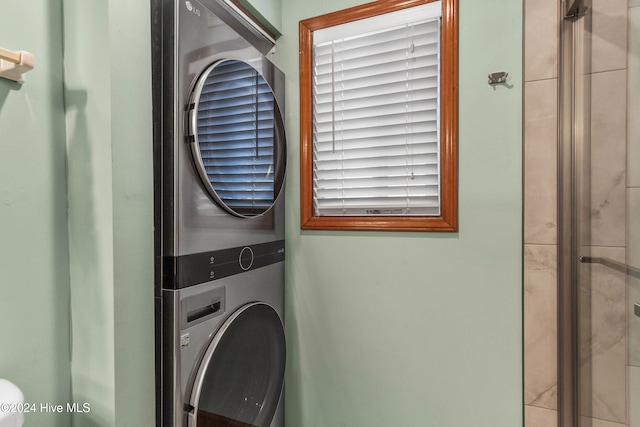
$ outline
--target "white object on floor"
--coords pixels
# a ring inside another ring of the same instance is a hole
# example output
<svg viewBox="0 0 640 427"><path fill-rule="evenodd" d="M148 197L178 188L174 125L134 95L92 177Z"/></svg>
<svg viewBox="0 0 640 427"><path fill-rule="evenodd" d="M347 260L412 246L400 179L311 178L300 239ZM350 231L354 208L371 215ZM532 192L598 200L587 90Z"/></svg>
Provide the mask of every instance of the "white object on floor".
<svg viewBox="0 0 640 427"><path fill-rule="evenodd" d="M15 385L9 381L4 379L0 379L0 427L22 427L24 420L24 415L21 407L24 402L24 396L21 390Z"/></svg>

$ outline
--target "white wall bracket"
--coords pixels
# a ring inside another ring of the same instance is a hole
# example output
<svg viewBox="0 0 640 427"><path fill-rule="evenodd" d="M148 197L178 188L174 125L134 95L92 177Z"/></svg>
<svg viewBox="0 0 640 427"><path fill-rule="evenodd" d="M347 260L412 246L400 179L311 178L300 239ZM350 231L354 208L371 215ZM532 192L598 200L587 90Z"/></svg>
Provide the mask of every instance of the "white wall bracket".
<svg viewBox="0 0 640 427"><path fill-rule="evenodd" d="M0 77L15 81L21 84L24 83L23 74L33 69L35 62L34 56L30 52L22 51L14 52L0 48Z"/></svg>

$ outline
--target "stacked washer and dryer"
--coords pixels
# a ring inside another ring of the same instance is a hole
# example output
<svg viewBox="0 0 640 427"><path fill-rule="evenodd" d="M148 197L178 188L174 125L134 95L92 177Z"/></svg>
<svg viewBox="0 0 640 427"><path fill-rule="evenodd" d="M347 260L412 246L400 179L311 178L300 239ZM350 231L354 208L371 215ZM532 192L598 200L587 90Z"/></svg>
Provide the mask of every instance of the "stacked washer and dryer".
<svg viewBox="0 0 640 427"><path fill-rule="evenodd" d="M156 249L156 311L157 423L161 427L283 427L283 392L285 349L283 321L284 295L284 205L283 190L286 156L283 115L284 75L264 56L273 48L273 39L229 0L152 0Z"/></svg>

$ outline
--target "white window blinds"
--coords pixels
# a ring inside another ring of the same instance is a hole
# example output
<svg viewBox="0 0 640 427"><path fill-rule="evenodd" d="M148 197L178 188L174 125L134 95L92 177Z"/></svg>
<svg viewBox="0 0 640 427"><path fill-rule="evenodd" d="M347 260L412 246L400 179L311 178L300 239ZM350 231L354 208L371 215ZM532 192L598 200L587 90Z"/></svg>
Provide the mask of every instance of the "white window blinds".
<svg viewBox="0 0 640 427"><path fill-rule="evenodd" d="M440 216L439 116L440 26L441 2L433 2L423 6L320 30L314 32L313 87L313 180L314 214L318 216L418 216Z"/></svg>

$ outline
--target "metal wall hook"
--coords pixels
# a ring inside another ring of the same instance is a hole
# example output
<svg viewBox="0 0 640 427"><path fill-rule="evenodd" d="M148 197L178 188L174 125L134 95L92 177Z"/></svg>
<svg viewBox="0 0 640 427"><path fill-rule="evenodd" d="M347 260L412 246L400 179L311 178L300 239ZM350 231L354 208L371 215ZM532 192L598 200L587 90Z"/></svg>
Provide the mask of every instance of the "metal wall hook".
<svg viewBox="0 0 640 427"><path fill-rule="evenodd" d="M488 75L488 83L491 85L502 84L506 83L508 75L508 72L496 72Z"/></svg>

